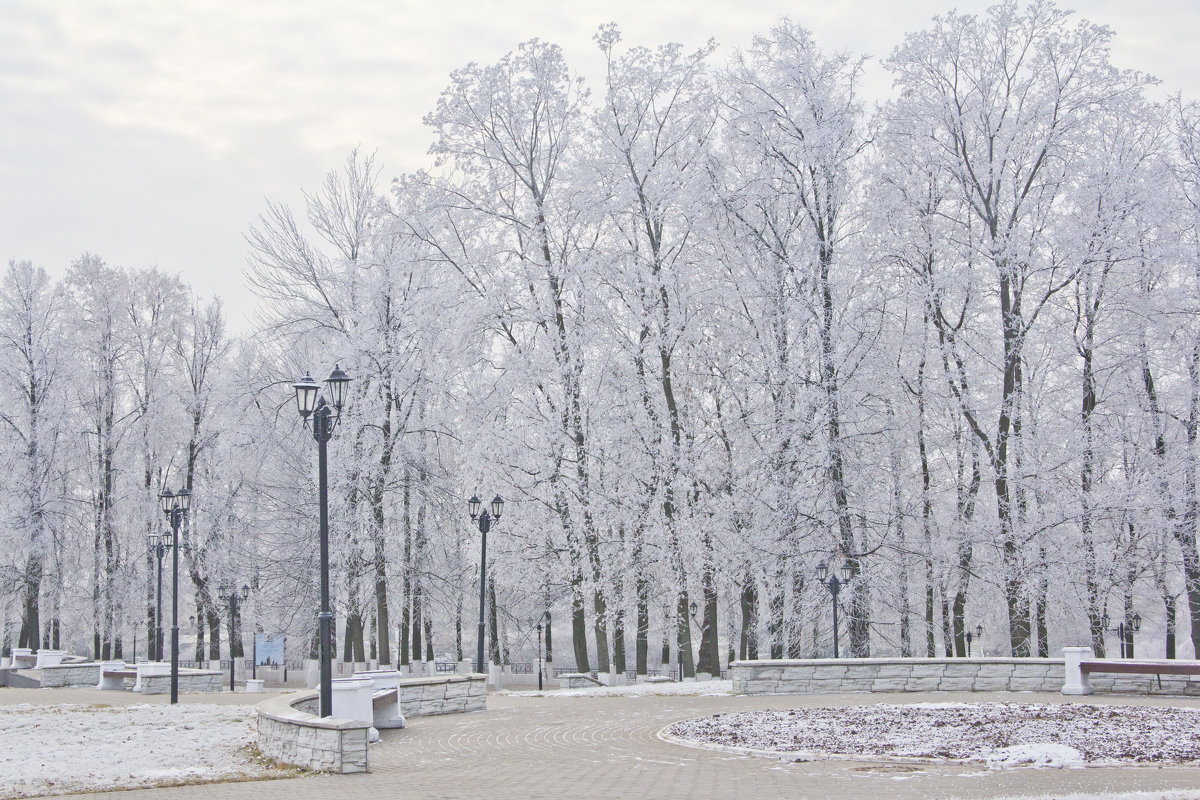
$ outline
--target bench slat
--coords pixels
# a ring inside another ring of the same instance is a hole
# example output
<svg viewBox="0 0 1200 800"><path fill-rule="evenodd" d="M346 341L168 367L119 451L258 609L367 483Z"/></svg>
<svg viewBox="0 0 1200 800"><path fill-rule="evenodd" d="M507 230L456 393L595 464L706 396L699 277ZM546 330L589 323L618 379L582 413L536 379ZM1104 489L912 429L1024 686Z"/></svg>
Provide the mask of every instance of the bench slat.
<svg viewBox="0 0 1200 800"><path fill-rule="evenodd" d="M1080 670L1084 673L1108 673L1153 675L1157 674L1174 675L1200 675L1200 663L1148 663L1112 661L1081 661Z"/></svg>

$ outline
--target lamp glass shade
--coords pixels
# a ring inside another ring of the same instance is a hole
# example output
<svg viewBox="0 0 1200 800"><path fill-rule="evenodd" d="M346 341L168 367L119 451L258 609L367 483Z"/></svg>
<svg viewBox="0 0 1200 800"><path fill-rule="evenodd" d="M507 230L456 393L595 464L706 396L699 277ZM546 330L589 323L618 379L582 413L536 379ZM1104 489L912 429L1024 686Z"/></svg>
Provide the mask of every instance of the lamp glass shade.
<svg viewBox="0 0 1200 800"><path fill-rule="evenodd" d="M161 508L165 514L169 514L173 508L174 498L174 494L169 489L165 489L159 496Z"/></svg>
<svg viewBox="0 0 1200 800"><path fill-rule="evenodd" d="M817 568L816 568L818 579L822 581L826 580L828 576L828 565L824 560L818 563Z"/></svg>
<svg viewBox="0 0 1200 800"><path fill-rule="evenodd" d="M250 593L250 587L248 584L244 584L241 589L241 595L243 600L247 600Z"/></svg>
<svg viewBox="0 0 1200 800"><path fill-rule="evenodd" d="M697 613L698 607L696 601L691 601L690 606L689 604L690 611L693 616Z"/></svg>
<svg viewBox="0 0 1200 800"><path fill-rule="evenodd" d="M1140 614L1135 613L1132 618L1132 630L1136 632L1140 630L1141 620Z"/></svg>
<svg viewBox="0 0 1200 800"><path fill-rule="evenodd" d="M844 562L839 569L840 579L844 582L848 582L853 576L853 570L850 564Z"/></svg>
<svg viewBox="0 0 1200 800"><path fill-rule="evenodd" d="M190 504L190 492L185 488L180 488L175 494L175 500L181 511L186 512L189 510Z"/></svg>
<svg viewBox="0 0 1200 800"><path fill-rule="evenodd" d="M981 638L982 636L982 627L981 625L977 625L975 632L977 638Z"/></svg>
<svg viewBox="0 0 1200 800"><path fill-rule="evenodd" d="M1110 624L1110 618L1106 613L1102 615L1100 622L1101 622L1101 627L1107 629Z"/></svg>
<svg viewBox="0 0 1200 800"><path fill-rule="evenodd" d="M296 394L298 410L303 419L307 419L315 409L319 390L319 386L307 371L305 376L293 384Z"/></svg>
<svg viewBox="0 0 1200 800"><path fill-rule="evenodd" d="M163 545L168 548L173 547L175 540L173 532L167 530L162 536Z"/></svg>
<svg viewBox="0 0 1200 800"><path fill-rule="evenodd" d="M161 539L161 535L155 532L153 532L148 534L148 536L150 547L156 547Z"/></svg>
<svg viewBox="0 0 1200 800"><path fill-rule="evenodd" d="M496 495L491 502L491 514L495 520L499 520L503 511L504 501L499 495Z"/></svg>
<svg viewBox="0 0 1200 800"><path fill-rule="evenodd" d="M344 406L347 393L348 383L352 380L337 364L330 375L325 381L328 385L332 404L339 413Z"/></svg>
<svg viewBox="0 0 1200 800"><path fill-rule="evenodd" d="M228 583L222 582L219 586L218 590L218 594L222 597L226 597L230 595L231 591L230 587Z"/></svg>
<svg viewBox="0 0 1200 800"><path fill-rule="evenodd" d="M477 495L473 495L468 502L470 516L473 519L477 518L481 502Z"/></svg>

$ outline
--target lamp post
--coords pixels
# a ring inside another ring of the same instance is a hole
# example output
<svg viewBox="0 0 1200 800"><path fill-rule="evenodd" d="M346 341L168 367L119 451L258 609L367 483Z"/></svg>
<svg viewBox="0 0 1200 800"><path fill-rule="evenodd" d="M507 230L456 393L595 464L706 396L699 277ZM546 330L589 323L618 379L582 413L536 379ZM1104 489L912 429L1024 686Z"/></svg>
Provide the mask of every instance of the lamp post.
<svg viewBox="0 0 1200 800"><path fill-rule="evenodd" d="M318 472L321 605L319 614L320 664L320 717L332 717L332 616L329 591L327 445L338 422L345 403L347 386L351 379L337 364L326 381L330 397L329 401L319 394L319 385L308 373L299 381L293 384L299 413L306 424L312 418L312 436L318 444Z"/></svg>
<svg viewBox="0 0 1200 800"><path fill-rule="evenodd" d="M1106 612L1101 619L1101 627L1117 635L1120 643L1120 658L1134 658L1133 634L1140 630L1141 620L1140 614L1135 612L1129 620L1127 625L1125 621L1119 622L1116 628L1109 629L1110 619Z"/></svg>
<svg viewBox="0 0 1200 800"><path fill-rule="evenodd" d="M544 624L548 622L549 611L546 611L539 619L537 624L538 642L538 690L542 692L543 688L544 663L543 658L542 637Z"/></svg>
<svg viewBox="0 0 1200 800"><path fill-rule="evenodd" d="M226 599L229 610L229 643L230 665L230 692L235 691L235 641L236 619L238 611L239 601L247 601L251 588L247 585L242 585L240 592L235 585L223 583L218 588L219 596Z"/></svg>
<svg viewBox="0 0 1200 800"><path fill-rule="evenodd" d="M972 645L973 635L972 631L968 629L965 634L967 645L967 650L966 655L968 658L972 656ZM981 643L983 633L981 625L977 625L974 634L974 638L978 639Z"/></svg>
<svg viewBox="0 0 1200 800"><path fill-rule="evenodd" d="M172 549L172 617L171 640L171 691L170 704L178 703L179 649L178 607L179 603L178 578L178 558L180 543L180 526L190 507L190 492L182 487L174 494L167 488L159 496L162 509L171 526L171 531L163 537L165 546Z"/></svg>
<svg viewBox="0 0 1200 800"><path fill-rule="evenodd" d="M162 661L163 638L162 624L162 560L165 553L165 549L162 536L157 533L150 533L148 537L150 546L157 559L157 594L155 620L155 629L151 634L153 639L149 661Z"/></svg>
<svg viewBox="0 0 1200 800"><path fill-rule="evenodd" d="M822 560L817 567L817 575L820 583L828 589L832 597L833 611L833 631L834 659L839 658L838 601L838 596L842 586L850 581L853 576L853 571L849 563L843 562L837 571L841 577L837 574L831 575L827 563Z"/></svg>
<svg viewBox="0 0 1200 800"><path fill-rule="evenodd" d="M480 591L480 603L477 644L476 672L486 674L484 667L485 608L486 598L486 536L493 521L498 523L502 513L504 501L496 494L491 503L491 515L486 508L480 513L481 500L474 494L468 502L470 517L476 523L481 534Z"/></svg>

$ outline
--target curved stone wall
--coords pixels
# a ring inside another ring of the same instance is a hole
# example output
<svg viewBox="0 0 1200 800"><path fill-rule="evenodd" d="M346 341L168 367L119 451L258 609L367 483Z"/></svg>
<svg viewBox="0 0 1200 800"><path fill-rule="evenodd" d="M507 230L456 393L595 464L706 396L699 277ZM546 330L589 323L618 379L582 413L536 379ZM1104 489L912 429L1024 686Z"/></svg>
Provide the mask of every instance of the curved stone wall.
<svg viewBox="0 0 1200 800"><path fill-rule="evenodd" d="M278 696L257 704L258 746L263 755L280 762L314 771L348 773L369 771L368 752L370 725L359 721L334 718L322 718L306 711L317 701L318 693L310 691Z"/></svg>
<svg viewBox="0 0 1200 800"><path fill-rule="evenodd" d="M368 745L371 725L362 721L318 717L319 692L307 691L271 698L258 704L258 747L264 755L280 762L315 771L347 773L369 771ZM399 699L403 717L413 717L484 710L486 706L486 676L479 674L458 676L406 678L399 681Z"/></svg>

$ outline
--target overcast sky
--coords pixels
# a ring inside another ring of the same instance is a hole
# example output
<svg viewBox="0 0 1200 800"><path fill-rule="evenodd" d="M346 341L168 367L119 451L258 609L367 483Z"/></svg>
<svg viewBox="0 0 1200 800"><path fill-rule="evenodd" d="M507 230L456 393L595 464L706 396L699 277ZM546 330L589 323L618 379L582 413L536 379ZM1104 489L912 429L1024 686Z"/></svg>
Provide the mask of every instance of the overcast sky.
<svg viewBox="0 0 1200 800"><path fill-rule="evenodd" d="M371 0L215 0L169 3L139 0L0 0L0 263L24 258L59 275L81 252L93 252L115 266L156 266L182 275L201 295L221 294L235 330L242 330L254 299L244 287L245 232L269 199L300 207L300 188L314 188L356 145L377 152L387 177L428 165L429 132L421 123L454 69L468 62L491 63L526 39L537 37L562 45L572 67L593 81L601 74L601 57L590 38L601 23L617 21L626 44L657 45L671 40L697 46L713 36L724 49L742 47L784 15L811 29L822 47L884 57L911 31L951 8L977 14L993 3L945 0L699 0L605 1ZM1200 64L1194 49L1200 38L1200 4L1192 0L1085 0L1061 5L1114 29L1113 61L1159 76L1167 90L1200 99ZM868 90L881 97L889 85L875 61L868 75Z"/></svg>

